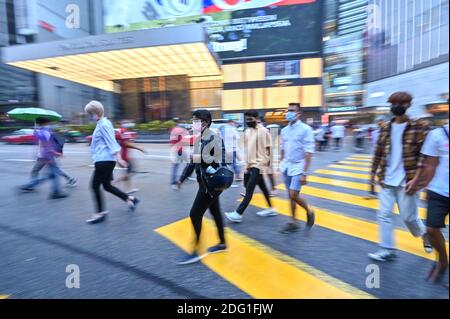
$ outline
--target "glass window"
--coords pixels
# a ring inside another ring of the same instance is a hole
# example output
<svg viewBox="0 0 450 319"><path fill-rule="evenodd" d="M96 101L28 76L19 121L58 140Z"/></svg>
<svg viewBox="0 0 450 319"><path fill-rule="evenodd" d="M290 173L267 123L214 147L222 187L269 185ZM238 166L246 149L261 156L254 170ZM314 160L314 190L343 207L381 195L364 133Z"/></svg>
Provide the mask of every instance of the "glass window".
<svg viewBox="0 0 450 319"><path fill-rule="evenodd" d="M299 60L293 60L289 61L282 61L266 62L266 79L272 79L293 78L298 78L300 75L299 68L300 68L299 64Z"/></svg>

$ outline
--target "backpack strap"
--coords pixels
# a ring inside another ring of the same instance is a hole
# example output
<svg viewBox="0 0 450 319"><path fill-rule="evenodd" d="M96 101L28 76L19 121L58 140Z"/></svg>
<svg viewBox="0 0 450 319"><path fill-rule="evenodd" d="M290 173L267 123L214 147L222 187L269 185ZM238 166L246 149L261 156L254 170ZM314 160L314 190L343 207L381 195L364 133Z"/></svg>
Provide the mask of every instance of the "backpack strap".
<svg viewBox="0 0 450 319"><path fill-rule="evenodd" d="M446 136L447 136L448 139L449 137L449 133L446 129L445 126L442 126L443 131L444 131Z"/></svg>

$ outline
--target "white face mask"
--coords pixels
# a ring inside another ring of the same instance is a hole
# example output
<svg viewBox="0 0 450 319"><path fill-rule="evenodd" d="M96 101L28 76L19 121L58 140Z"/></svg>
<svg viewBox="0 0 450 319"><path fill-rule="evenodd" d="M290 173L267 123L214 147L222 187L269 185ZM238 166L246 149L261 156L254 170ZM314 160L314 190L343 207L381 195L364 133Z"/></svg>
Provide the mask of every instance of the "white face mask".
<svg viewBox="0 0 450 319"><path fill-rule="evenodd" d="M192 126L194 133L200 133L202 129L202 122L199 120L193 120L192 125Z"/></svg>

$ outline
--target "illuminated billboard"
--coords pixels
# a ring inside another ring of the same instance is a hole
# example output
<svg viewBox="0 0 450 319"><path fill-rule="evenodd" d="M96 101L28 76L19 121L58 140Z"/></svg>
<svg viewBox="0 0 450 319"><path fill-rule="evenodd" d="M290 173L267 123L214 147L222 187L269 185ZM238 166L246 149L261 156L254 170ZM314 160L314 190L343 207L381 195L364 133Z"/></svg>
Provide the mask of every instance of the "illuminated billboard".
<svg viewBox="0 0 450 319"><path fill-rule="evenodd" d="M210 43L213 50L218 53L221 59L237 59L247 57L256 57L304 53L316 54L320 52L321 44L321 25L322 9L321 0L134 0L130 1L118 0L104 0L104 12L105 32L109 33L161 27L167 27L184 24L199 23L204 25L209 36Z"/></svg>

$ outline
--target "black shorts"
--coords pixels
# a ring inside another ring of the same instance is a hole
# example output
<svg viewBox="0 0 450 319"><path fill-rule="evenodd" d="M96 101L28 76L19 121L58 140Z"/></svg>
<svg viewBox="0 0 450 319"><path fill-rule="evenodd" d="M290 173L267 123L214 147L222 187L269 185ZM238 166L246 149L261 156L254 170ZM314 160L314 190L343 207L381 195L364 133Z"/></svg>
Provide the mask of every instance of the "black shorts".
<svg viewBox="0 0 450 319"><path fill-rule="evenodd" d="M427 195L427 202L428 204L426 226L432 228L445 228L445 219L449 212L449 198L428 190Z"/></svg>

